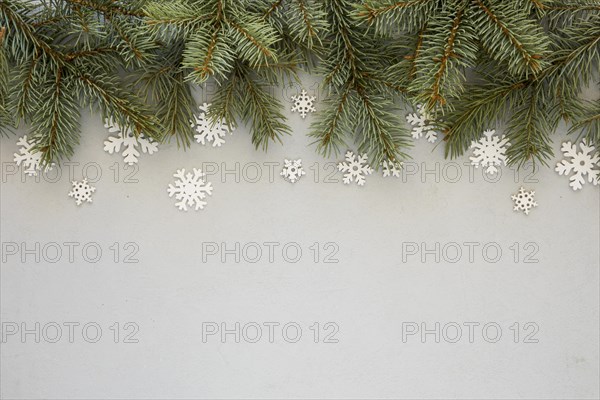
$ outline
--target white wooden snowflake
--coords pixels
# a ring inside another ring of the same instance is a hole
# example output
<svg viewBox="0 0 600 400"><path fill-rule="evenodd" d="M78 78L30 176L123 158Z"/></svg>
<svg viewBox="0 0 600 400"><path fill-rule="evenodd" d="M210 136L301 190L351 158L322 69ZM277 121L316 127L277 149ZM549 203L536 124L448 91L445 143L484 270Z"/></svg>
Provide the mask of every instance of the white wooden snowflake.
<svg viewBox="0 0 600 400"><path fill-rule="evenodd" d="M470 157L471 164L477 167L481 166L486 167L486 173L494 175L498 171L497 166L506 165L506 149L510 144L505 136L500 137L495 135L496 130L486 130L483 137L477 142L473 141L470 148L474 149L473 154L475 156Z"/></svg>
<svg viewBox="0 0 600 400"><path fill-rule="evenodd" d="M315 112L316 110L314 106L315 96L308 96L307 92L303 89L300 94L301 95L295 96L290 97L294 103L294 105L291 110L293 112L299 112L303 120L309 112Z"/></svg>
<svg viewBox="0 0 600 400"><path fill-rule="evenodd" d="M357 157L352 151L347 151L345 155L345 162L340 162L338 165L338 170L344 172L343 180L344 184L350 184L353 180L360 186L364 185L366 180L364 176L372 174L373 170L368 164L368 158L366 153Z"/></svg>
<svg viewBox="0 0 600 400"><path fill-rule="evenodd" d="M403 162L399 161L392 161L384 160L381 165L382 165L382 169L383 177L400 177L401 175L401 171L403 167Z"/></svg>
<svg viewBox="0 0 600 400"><path fill-rule="evenodd" d="M431 114L421 105L417 105L417 112L408 114L406 117L407 120L412 127L412 131L411 134L414 139L418 139L425 135L426 140L431 143L434 143L437 139L438 134L435 130L433 118Z"/></svg>
<svg viewBox="0 0 600 400"><path fill-rule="evenodd" d="M199 107L200 111L199 115L194 115L194 121L190 124L196 130L197 134L194 135L196 142L204 145L208 142L212 142L212 147L219 147L225 143L224 136L225 138L228 132L231 136L236 129L233 127L228 125L224 119L214 122L209 119L208 116L211 104L209 103L204 103Z"/></svg>
<svg viewBox="0 0 600 400"><path fill-rule="evenodd" d="M181 210L188 211L188 206L196 208L194 210L203 209L207 202L203 200L209 195L212 195L212 184L209 182L205 182L204 178L205 174L199 169L193 168L193 173L190 172L186 174L185 169L178 170L173 176L177 178L174 186L170 184L167 190L170 198L174 196L177 201L174 205Z"/></svg>
<svg viewBox="0 0 600 400"><path fill-rule="evenodd" d="M33 140L28 140L27 134L17 140L17 145L20 146L19 153L14 153L14 160L17 166L24 166L24 173L29 176L37 176L39 171L43 168L45 173L53 168L54 164L48 165L42 168L42 153L33 150L35 143Z"/></svg>
<svg viewBox="0 0 600 400"><path fill-rule="evenodd" d="M140 153L137 148L139 147L143 153L146 153L150 155L158 151L158 145L152 138L146 137L141 133L137 138L130 129L122 130L120 126L111 119L106 119L104 126L111 133L116 133L116 136L109 136L107 140L104 143L104 150L110 154L117 153L121 152L125 163L129 165L137 164ZM122 152L121 151L121 147L123 147Z"/></svg>
<svg viewBox="0 0 600 400"><path fill-rule="evenodd" d="M297 182L302 176L306 174L302 167L302 163L301 159L295 160L290 160L284 159L284 166L280 174L283 178L292 183Z"/></svg>
<svg viewBox="0 0 600 400"><path fill-rule="evenodd" d="M72 190L67 195L75 199L77 205L81 205L84 201L92 203L92 193L94 193L96 189L95 187L89 185L86 178L81 181L72 181Z"/></svg>
<svg viewBox="0 0 600 400"><path fill-rule="evenodd" d="M577 146L568 141L562 144L561 150L566 157L571 159L558 162L555 171L562 175L574 174L570 177L570 186L575 191L582 189L585 179L586 174L588 182L594 185L598 185L600 181L600 155L595 151L595 147L587 144L586 140L582 140L580 144L581 152L577 152Z"/></svg>
<svg viewBox="0 0 600 400"><path fill-rule="evenodd" d="M534 201L535 191L526 191L522 186L518 193L511 196L512 200L515 202L514 211L523 211L527 216L530 210L534 207L538 206L537 202Z"/></svg>

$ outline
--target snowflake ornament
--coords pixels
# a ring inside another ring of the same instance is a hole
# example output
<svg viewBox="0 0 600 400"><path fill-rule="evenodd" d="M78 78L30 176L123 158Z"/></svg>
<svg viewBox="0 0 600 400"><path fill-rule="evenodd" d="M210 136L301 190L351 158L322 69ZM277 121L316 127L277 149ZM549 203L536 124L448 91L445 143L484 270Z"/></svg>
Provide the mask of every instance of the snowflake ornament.
<svg viewBox="0 0 600 400"><path fill-rule="evenodd" d="M486 173L493 175L498 171L497 166L506 165L506 149L510 144L505 136L500 137L494 135L496 131L494 130L486 130L483 137L477 142L473 141L471 146L474 156L470 157L471 165L473 165L477 168L480 166L486 167Z"/></svg>
<svg viewBox="0 0 600 400"><path fill-rule="evenodd" d="M78 206L84 202L92 202L92 193L94 193L96 189L95 187L89 185L86 178L81 181L72 181L72 190L68 194L69 197L73 197L75 199Z"/></svg>
<svg viewBox="0 0 600 400"><path fill-rule="evenodd" d="M515 202L514 211L523 211L527 216L533 207L537 207L539 205L534 200L535 191L526 191L522 186L518 193L511 196L512 200Z"/></svg>
<svg viewBox="0 0 600 400"><path fill-rule="evenodd" d="M338 164L338 170L344 172L344 176L343 180L344 184L350 184L353 180L360 186L364 185L366 181L365 176L371 174L374 170L368 165L367 158L368 160L367 154L363 154L357 157L353 152L347 151L345 155L345 161Z"/></svg>
<svg viewBox="0 0 600 400"><path fill-rule="evenodd" d="M18 167L22 165L25 169L24 173L29 176L37 176L39 171L43 168L41 167L42 161L42 153L38 151L32 151L35 144L33 140L29 141L26 134L17 140L17 145L20 146L19 153L14 153L14 161ZM44 172L48 172L53 168L54 164L51 164L44 167Z"/></svg>
<svg viewBox="0 0 600 400"><path fill-rule="evenodd" d="M586 140L582 140L580 144L581 152L577 152L577 145L567 142L563 143L561 149L562 153L571 160L563 160L557 163L555 170L560 175L568 175L574 173L570 178L570 186L575 191L582 189L585 179L586 174L588 182L597 185L600 183L600 169L594 167L600 167L600 155L594 151L595 147L587 144Z"/></svg>
<svg viewBox="0 0 600 400"><path fill-rule="evenodd" d="M179 201L174 205L181 210L187 211L189 206L194 206L196 211L199 209L203 209L208 202L204 201L207 195L212 195L212 185L210 182L206 183L204 179L205 174L199 169L193 168L193 174L190 172L186 174L184 169L179 170L173 175L176 179L175 186L170 184L167 190L169 197L173 197L175 194L175 199Z"/></svg>
<svg viewBox="0 0 600 400"><path fill-rule="evenodd" d="M408 114L406 117L407 120L412 127L411 135L414 139L418 139L425 135L426 140L431 143L434 143L437 139L438 133L434 130L433 119L432 115L421 105L417 105L417 112Z"/></svg>
<svg viewBox="0 0 600 400"><path fill-rule="evenodd" d="M196 142L204 145L208 142L212 142L212 147L219 147L225 143L224 136L225 138L228 132L231 136L235 130L235 128L228 125L224 119L213 123L208 117L211 104L209 103L203 103L199 108L201 112L197 115L193 115L195 120L190 124L196 130L197 134L194 135Z"/></svg>
<svg viewBox="0 0 600 400"><path fill-rule="evenodd" d="M301 159L295 160L290 160L284 159L284 165L283 169L280 174L283 178L292 183L297 182L302 176L306 174L302 167L302 163Z"/></svg>
<svg viewBox="0 0 600 400"><path fill-rule="evenodd" d="M400 177L401 175L401 171L403 167L403 162L397 161L392 161L384 160L381 165L382 165L382 169L383 177Z"/></svg>
<svg viewBox="0 0 600 400"><path fill-rule="evenodd" d="M314 106L315 96L308 96L307 92L303 89L300 95L296 96L292 96L291 98L294 103L294 105L291 110L293 112L299 112L303 120L309 112L315 112L316 110Z"/></svg>
<svg viewBox="0 0 600 400"><path fill-rule="evenodd" d="M109 136L107 140L104 143L104 150L110 154L121 152L124 160L128 165L132 165L138 162L139 153L138 146L142 152L151 155L158 151L158 144L152 139L141 134L137 138L130 129L122 130L120 126L110 119L106 119L104 126L111 133L116 133L116 136ZM122 153L121 151L121 147L123 147Z"/></svg>

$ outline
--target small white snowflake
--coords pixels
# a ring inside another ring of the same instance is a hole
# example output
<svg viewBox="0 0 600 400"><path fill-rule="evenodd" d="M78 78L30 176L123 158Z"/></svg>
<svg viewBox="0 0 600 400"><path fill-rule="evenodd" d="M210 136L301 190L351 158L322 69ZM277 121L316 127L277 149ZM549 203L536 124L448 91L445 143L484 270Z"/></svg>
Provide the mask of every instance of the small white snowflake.
<svg viewBox="0 0 600 400"><path fill-rule="evenodd" d="M314 106L315 96L308 96L306 90L303 89L300 95L296 96L292 96L291 98L294 103L294 105L291 110L293 112L299 112L303 120L309 112L315 112L316 110Z"/></svg>
<svg viewBox="0 0 600 400"><path fill-rule="evenodd" d="M382 165L382 169L383 177L400 177L401 175L401 171L403 167L403 162L399 161L392 161L384 160L381 165Z"/></svg>
<svg viewBox="0 0 600 400"><path fill-rule="evenodd" d="M175 186L169 184L168 191L169 197L173 197L175 194L175 199L179 201L174 205L181 210L187 211L189 206L195 206L195 210L202 209L208 203L204 200L207 195L212 195L212 185L209 181L207 184L203 178L206 175L199 169L193 168L193 175L191 172L186 174L184 169L179 170L173 175L176 179Z"/></svg>
<svg viewBox="0 0 600 400"><path fill-rule="evenodd" d="M522 186L518 193L511 196L512 200L515 202L514 211L523 211L527 216L531 208L539 206L534 200L535 191L526 191Z"/></svg>
<svg viewBox="0 0 600 400"><path fill-rule="evenodd" d="M14 160L18 167L19 166L23 165L25 174L31 176L37 176L39 171L41 170L42 158L42 153L37 151L32 151L35 144L33 140L29 141L26 134L17 140L17 145L20 146L19 153L14 153ZM53 168L54 164L51 164L44 167L44 172L47 172Z"/></svg>
<svg viewBox="0 0 600 400"><path fill-rule="evenodd" d="M94 193L96 189L95 187L89 185L86 178L81 181L72 181L72 190L68 194L69 197L73 197L76 201L76 205L81 205L84 201L92 203L92 193Z"/></svg>
<svg viewBox="0 0 600 400"><path fill-rule="evenodd" d="M120 126L111 119L106 119L104 126L111 133L117 133L117 136L109 136L108 140L104 141L104 150L110 154L121 152L121 147L123 147L122 154L124 160L128 165L132 165L138 162L138 157L141 155L137 148L139 146L143 153L147 153L150 155L158 151L158 145L152 138L146 137L141 133L137 138L130 129L122 130Z"/></svg>
<svg viewBox="0 0 600 400"><path fill-rule="evenodd" d="M284 159L284 166L280 174L283 178L292 183L294 183L299 180L302 176L306 174L302 167L302 163L301 159L295 160L290 160Z"/></svg>
<svg viewBox="0 0 600 400"><path fill-rule="evenodd" d="M561 150L566 157L571 159L558 162L555 171L562 175L574 174L570 177L570 186L574 191L582 189L585 179L584 175L587 175L588 182L594 185L598 185L600 181L600 169L595 169L595 167L600 167L600 157L598 153L594 151L595 147L587 144L586 140L582 140L580 144L581 152L577 152L577 146L568 141L562 144Z"/></svg>
<svg viewBox="0 0 600 400"><path fill-rule="evenodd" d="M343 180L344 184L350 184L353 180L360 186L365 185L365 176L370 174L374 171L368 164L368 158L366 153L357 157L352 151L347 151L345 155L345 162L340 162L338 165L338 170L344 172L344 176Z"/></svg>
<svg viewBox="0 0 600 400"><path fill-rule="evenodd" d="M417 105L417 112L408 114L406 117L407 120L412 127L412 131L411 134L414 139L418 139L425 135L426 140L431 143L434 143L437 139L438 134L435 130L433 118L431 114L421 105Z"/></svg>
<svg viewBox="0 0 600 400"><path fill-rule="evenodd" d="M201 112L197 115L193 115L195 120L190 124L196 130L197 134L194 135L196 142L204 145L208 142L212 142L212 147L219 147L226 142L223 138L224 138L228 132L231 135L235 129L227 124L224 119L213 123L208 117L211 104L209 103L203 103L199 108Z"/></svg>
<svg viewBox="0 0 600 400"><path fill-rule="evenodd" d="M473 141L470 147L475 149L473 152L474 156L470 157L471 164L477 167L481 166L486 167L486 173L494 175L498 171L497 166L506 165L506 149L510 144L503 134L503 137L494 136L496 130L486 130L483 137L477 142Z"/></svg>

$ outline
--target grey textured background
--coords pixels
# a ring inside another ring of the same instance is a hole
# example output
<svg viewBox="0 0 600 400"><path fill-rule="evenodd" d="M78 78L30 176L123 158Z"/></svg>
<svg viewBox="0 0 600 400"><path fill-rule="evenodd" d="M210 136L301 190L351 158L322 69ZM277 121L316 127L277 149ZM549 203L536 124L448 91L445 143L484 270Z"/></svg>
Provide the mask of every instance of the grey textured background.
<svg viewBox="0 0 600 400"><path fill-rule="evenodd" d="M419 171L394 180L373 173L363 188L324 181L341 155L325 160L316 155L306 135L311 119L288 113L294 134L265 153L253 151L247 129L240 127L221 149L194 145L184 153L173 144L162 146L156 155L141 157L135 183L123 182L126 172L119 156L102 152L107 133L96 116L84 116L82 141L72 162L76 180L80 178L86 164L89 175L98 167L102 171L92 203L77 207L67 195L71 186L66 168L56 183L9 174L17 137L0 139L2 168L1 204L1 241L28 245L79 242L73 264L65 253L57 263L9 255L1 270L1 321L45 325L52 322L98 323L104 331L98 343L87 343L77 329L73 344L64 336L55 344L11 335L1 347L1 396L7 399L253 398L315 397L326 398L599 398L599 187L588 186L574 194L567 179L544 167L531 176L505 168L499 182L488 182L477 169L470 180L467 154L458 160L444 161L442 146L434 147L423 139L415 143L408 169ZM179 212L165 190L177 168L218 167L218 172L210 177L215 190L204 212ZM202 322L234 323L295 322L303 328L301 340L289 344L277 333L274 342L222 341L214 336L202 342ZM497 343L487 343L478 329L472 344L464 335L457 343L414 336L402 342L403 322L425 322L429 328L454 322L498 323L504 334ZM226 244L280 242L273 264L264 257L257 263L212 257L202 261L202 242ZM413 256L403 262L402 243L424 243L429 247L478 242L473 263L465 252L458 262ZM275 176L271 183L264 162L282 163L284 158L302 158L306 169L319 162L317 183L312 169L294 186ZM522 185L535 190L539 207L528 216L513 211L510 196ZM138 324L137 343L114 343L110 326L117 322ZM314 263L311 244L336 242L338 263ZM336 343L313 342L312 323L337 323ZM304 253L298 263L285 262L279 250L285 243L298 243ZM104 250L98 263L85 262L80 247L94 241ZM502 248L502 258L496 263L485 261L480 249L490 242ZM137 263L122 263L123 246L130 241L138 244ZM538 343L523 343L524 323L536 323ZM510 326L519 321L522 335L516 344ZM221 176L222 169L233 169L240 164L239 184L233 174ZM523 258L537 244L536 263L526 263ZM260 180L253 182L253 162L263 166ZM118 263L109 247L116 242L122 247ZM556 163L565 128L555 137ZM510 247L516 242L521 250L517 261ZM117 161L120 175L116 184L113 166ZM421 174L439 167L439 173ZM462 176L454 180L457 166Z"/></svg>

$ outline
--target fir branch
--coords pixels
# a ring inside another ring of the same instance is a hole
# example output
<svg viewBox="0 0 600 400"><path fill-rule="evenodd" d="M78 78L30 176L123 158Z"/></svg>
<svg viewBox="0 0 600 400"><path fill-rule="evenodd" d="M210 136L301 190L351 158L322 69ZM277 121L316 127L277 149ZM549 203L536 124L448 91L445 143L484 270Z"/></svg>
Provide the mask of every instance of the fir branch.
<svg viewBox="0 0 600 400"><path fill-rule="evenodd" d="M474 0L476 13L473 23L478 29L482 45L487 48L491 56L498 61L507 62L509 72L516 76L534 74L539 73L545 66L543 59L546 55L548 39L543 33L540 26L533 23L526 14L512 7L512 4L497 2L490 0Z"/></svg>
<svg viewBox="0 0 600 400"><path fill-rule="evenodd" d="M21 120L27 120L30 115L32 115L36 107L35 100L40 95L35 91L38 90L43 77L41 69L38 65L43 55L42 51L37 50L34 57L17 66L17 73L13 76L12 85L10 85L16 89L11 97L11 109L15 110L15 118L17 123Z"/></svg>
<svg viewBox="0 0 600 400"><path fill-rule="evenodd" d="M353 87L348 83L334 96L330 96L325 100L323 109L319 113L315 122L312 123L309 136L317 139L310 144L316 144L317 151L328 158L332 153L337 153L340 146L345 145L344 136L352 127L347 124L354 119L349 111L348 101Z"/></svg>
<svg viewBox="0 0 600 400"><path fill-rule="evenodd" d="M277 141L282 143L282 135L291 134L291 130L285 123L285 118L281 111L283 108L282 104L261 87L260 83L255 81L250 75L251 71L240 65L236 71L238 83L238 95L240 99L239 108L242 120L246 123L251 123L250 131L252 136L252 142L257 149L260 147L266 151L270 141Z"/></svg>
<svg viewBox="0 0 600 400"><path fill-rule="evenodd" d="M506 117L511 105L515 103L515 99L520 91L527 87L528 81L512 82L501 81L482 85L469 85L465 91L470 94L464 101L456 103L454 112L447 115L447 119L444 124L445 138L446 142L445 155L453 158L461 156L473 141L477 141L484 130L488 129L498 121Z"/></svg>
<svg viewBox="0 0 600 400"><path fill-rule="evenodd" d="M332 33L329 39L330 55L324 66L325 81L331 94L326 100L326 107L322 115L311 127L310 136L316 138L317 150L327 155L333 151L337 152L340 145L344 143L344 136L350 134L356 136L359 143L359 151L368 153L374 165L378 165L384 159L394 159L407 156L401 149L408 147L407 134L399 120L397 113L393 113L393 104L387 84L391 82L381 75L389 55L382 52L378 42L364 37L365 32L353 24L349 11L349 3L344 0L329 0L326 4ZM378 48L380 53L376 54Z"/></svg>
<svg viewBox="0 0 600 400"><path fill-rule="evenodd" d="M477 54L477 48L474 44L476 40L476 34L467 17L466 1L460 1L451 3L435 17L428 22L428 27L423 39L423 56L415 61L416 68L419 72L410 84L409 91L416 93L416 102L425 102L427 108L433 109L437 106L446 106L449 98L459 96L462 92L465 79L464 70L475 65Z"/></svg>
<svg viewBox="0 0 600 400"><path fill-rule="evenodd" d="M544 98L542 92L537 84L531 84L519 98L513 109L506 131L511 146L508 147L507 154L509 164L520 167L527 161L539 162L547 166L547 161L552 155L551 141L549 137L552 130L548 123L548 115L544 106L549 99Z"/></svg>
<svg viewBox="0 0 600 400"><path fill-rule="evenodd" d="M438 2L434 0L412 0L399 2L392 0L369 0L355 5L355 9L352 15L357 21L364 23L373 28L377 33L387 35L395 29L413 31L419 30L426 21L428 16L434 14Z"/></svg>
<svg viewBox="0 0 600 400"><path fill-rule="evenodd" d="M162 130L160 125L150 109L143 104L132 94L121 89L117 80L101 71L88 72L80 72L76 77L76 83L80 89L83 95L83 104L99 110L103 118L107 118L112 117L118 125L125 129L129 129L137 135L142 133L157 140L162 140Z"/></svg>
<svg viewBox="0 0 600 400"><path fill-rule="evenodd" d="M0 27L0 136L5 135L8 131L8 127L13 125L13 120L11 114L9 113L7 101L8 99L9 75L9 68L8 61L4 47L4 36L6 32L6 27Z"/></svg>
<svg viewBox="0 0 600 400"><path fill-rule="evenodd" d="M44 164L48 164L63 157L70 157L73 153L74 147L78 144L80 132L79 127L79 105L74 95L73 82L70 76L66 75L65 67L59 66L55 70L54 77L40 92L40 104L44 105L36 108L31 119L32 131L32 138L35 143L34 149L42 153L42 160Z"/></svg>
<svg viewBox="0 0 600 400"><path fill-rule="evenodd" d="M278 8L280 8L283 2L283 0L277 0L270 4L270 5L266 11L264 12L263 17L264 20L268 19L269 17L275 13Z"/></svg>
<svg viewBox="0 0 600 400"><path fill-rule="evenodd" d="M589 144L593 144L598 151L600 151L600 99L597 100L584 102L582 106L578 111L573 124L569 130L569 134L577 135L577 139L586 139Z"/></svg>
<svg viewBox="0 0 600 400"><path fill-rule="evenodd" d="M20 3L5 1L0 2L0 22L6 30L7 35L14 35L14 42L20 45L20 53L17 61L22 61L28 58L31 54L33 50L31 47L39 49L46 53L54 62L61 65L62 61L60 52L54 50L44 37L39 36L32 25L28 16L33 11L29 7L25 7Z"/></svg>
<svg viewBox="0 0 600 400"><path fill-rule="evenodd" d="M137 17L141 18L147 16L142 10L138 10L117 5L116 1L105 1L83 0L63 0L69 3L76 6L81 6L98 12L104 14L108 16L117 15L122 15L130 17Z"/></svg>

